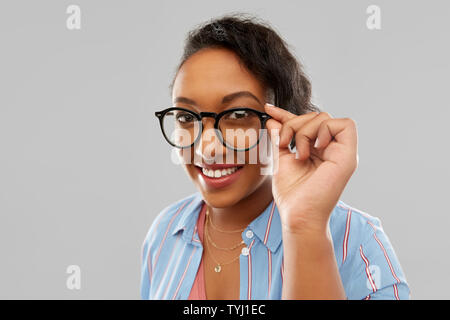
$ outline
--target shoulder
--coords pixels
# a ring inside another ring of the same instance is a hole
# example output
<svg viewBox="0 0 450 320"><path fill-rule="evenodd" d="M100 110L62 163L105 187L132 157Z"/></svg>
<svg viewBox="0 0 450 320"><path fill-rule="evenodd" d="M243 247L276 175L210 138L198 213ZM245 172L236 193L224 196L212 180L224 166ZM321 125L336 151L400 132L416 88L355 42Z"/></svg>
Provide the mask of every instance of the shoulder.
<svg viewBox="0 0 450 320"><path fill-rule="evenodd" d="M332 234L336 257L345 289L348 297L360 299L368 298L375 299L408 299L410 294L408 285L402 268L393 246L384 230L380 219L366 212L339 201L334 210L330 219L330 229Z"/></svg>
<svg viewBox="0 0 450 320"><path fill-rule="evenodd" d="M192 203L199 199L200 195L198 192L196 192L180 199L168 205L159 211L149 228L144 240L144 247L150 243L155 242L160 242L166 233L170 232L171 227L176 226L178 221L182 216L183 211L187 209L190 205Z"/></svg>
<svg viewBox="0 0 450 320"><path fill-rule="evenodd" d="M372 215L367 212L352 206L340 200L339 200L332 213L330 219L330 229L333 235L337 237L348 235L349 237L351 231L352 238L358 238L362 240L369 234L373 233L375 229L383 230L381 220L377 217Z"/></svg>
<svg viewBox="0 0 450 320"><path fill-rule="evenodd" d="M347 265L356 257L360 256L360 247L361 245L364 249L367 242L372 243L374 234L379 234L384 233L380 219L364 211L339 200L331 215L329 224L334 246L336 258L340 267Z"/></svg>

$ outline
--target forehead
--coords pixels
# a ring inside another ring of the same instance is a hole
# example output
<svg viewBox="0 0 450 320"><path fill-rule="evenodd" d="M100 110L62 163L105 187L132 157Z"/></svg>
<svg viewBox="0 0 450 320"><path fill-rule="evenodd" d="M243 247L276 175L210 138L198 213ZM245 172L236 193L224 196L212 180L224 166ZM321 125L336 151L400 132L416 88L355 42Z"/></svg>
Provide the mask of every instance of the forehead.
<svg viewBox="0 0 450 320"><path fill-rule="evenodd" d="M180 96L184 96L208 103L216 102L229 93L246 90L251 92L258 97L263 97L264 93L264 89L260 81L251 74L240 61L239 57L232 50L213 48L208 48L199 51L186 60L180 69L176 77L173 88L173 97Z"/></svg>

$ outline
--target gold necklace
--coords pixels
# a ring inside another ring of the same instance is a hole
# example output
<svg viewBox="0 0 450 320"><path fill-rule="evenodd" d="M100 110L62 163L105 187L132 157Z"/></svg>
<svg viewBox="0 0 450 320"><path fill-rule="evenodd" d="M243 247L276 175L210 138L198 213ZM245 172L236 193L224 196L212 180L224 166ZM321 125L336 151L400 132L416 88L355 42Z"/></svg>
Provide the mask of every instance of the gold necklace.
<svg viewBox="0 0 450 320"><path fill-rule="evenodd" d="M216 248L220 250L225 250L230 251L235 249L239 247L241 245L246 243L242 240L237 244L229 248L219 247L211 238L207 229L206 227L205 230L205 234L209 242Z"/></svg>
<svg viewBox="0 0 450 320"><path fill-rule="evenodd" d="M232 260L228 262L222 263L219 262L215 259L210 250L208 250L211 257L215 263L217 265L214 267L214 271L217 273L220 273L222 269L222 266L227 265L232 263L238 259L239 259L240 255L240 254ZM207 241L204 243L209 243L208 238ZM206 225L204 226L206 227ZM206 232L206 228L205 229Z"/></svg>
<svg viewBox="0 0 450 320"><path fill-rule="evenodd" d="M242 228L242 229L227 231L228 230L223 230L219 228L213 223L209 214L209 210L207 208L206 212L207 220L208 218L209 222L213 228L220 232L225 233L233 233L242 232L244 231L246 227Z"/></svg>

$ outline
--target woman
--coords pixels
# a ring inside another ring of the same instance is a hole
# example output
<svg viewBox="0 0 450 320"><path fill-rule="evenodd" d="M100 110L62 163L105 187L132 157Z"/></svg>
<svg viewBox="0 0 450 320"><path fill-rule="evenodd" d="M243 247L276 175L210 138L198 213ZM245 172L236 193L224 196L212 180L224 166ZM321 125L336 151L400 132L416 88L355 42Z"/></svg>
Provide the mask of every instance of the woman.
<svg viewBox="0 0 450 320"><path fill-rule="evenodd" d="M200 26L189 33L182 59L171 86L173 107L157 112L164 138L175 147L187 173L199 191L174 203L163 210L154 221L143 243L141 295L143 299L409 299L409 288L395 253L378 219L345 204L339 197L358 164L356 123L348 118L336 119L326 112L320 112L311 102L311 86L299 63L289 51L286 44L269 25L247 16L235 14L218 18ZM262 141L270 134L270 161L265 161L259 152L256 161L251 161L251 150L264 149ZM274 174L263 174L270 168Z"/></svg>

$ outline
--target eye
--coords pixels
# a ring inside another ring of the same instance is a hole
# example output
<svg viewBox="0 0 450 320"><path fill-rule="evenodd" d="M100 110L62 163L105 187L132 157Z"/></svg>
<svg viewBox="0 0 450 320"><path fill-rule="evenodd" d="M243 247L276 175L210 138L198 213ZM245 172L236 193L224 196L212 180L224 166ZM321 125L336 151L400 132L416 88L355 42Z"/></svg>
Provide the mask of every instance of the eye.
<svg viewBox="0 0 450 320"><path fill-rule="evenodd" d="M176 117L177 121L181 123L189 123L195 121L196 119L192 114L185 112L181 112L176 115Z"/></svg>
<svg viewBox="0 0 450 320"><path fill-rule="evenodd" d="M231 120L235 120L244 119L248 117L249 115L248 111L242 110L236 110L238 111L233 111L228 114L227 115L226 117Z"/></svg>

